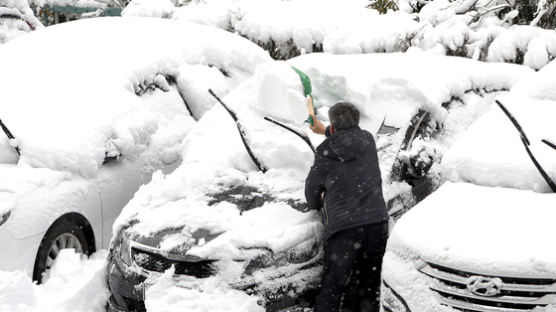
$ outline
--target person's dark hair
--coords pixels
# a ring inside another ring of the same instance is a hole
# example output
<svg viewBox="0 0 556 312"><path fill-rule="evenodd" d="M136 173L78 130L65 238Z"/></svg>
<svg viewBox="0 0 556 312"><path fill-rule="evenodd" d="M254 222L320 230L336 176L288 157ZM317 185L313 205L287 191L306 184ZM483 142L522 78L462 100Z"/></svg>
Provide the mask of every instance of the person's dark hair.
<svg viewBox="0 0 556 312"><path fill-rule="evenodd" d="M359 110L352 103L346 102L338 102L331 107L328 112L330 121L332 126L337 130L352 128L358 126L359 122L360 116Z"/></svg>

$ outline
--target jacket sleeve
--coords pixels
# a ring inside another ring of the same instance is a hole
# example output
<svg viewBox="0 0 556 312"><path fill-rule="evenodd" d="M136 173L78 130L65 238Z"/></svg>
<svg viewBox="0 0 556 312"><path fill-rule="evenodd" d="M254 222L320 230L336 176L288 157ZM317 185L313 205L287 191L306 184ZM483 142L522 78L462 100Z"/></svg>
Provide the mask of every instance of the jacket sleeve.
<svg viewBox="0 0 556 312"><path fill-rule="evenodd" d="M309 211L310 210L315 209L319 209L323 206L323 202L322 195L325 190L324 186L326 174L326 159L317 152L315 155L315 161L312 167L306 180L305 191L305 195Z"/></svg>

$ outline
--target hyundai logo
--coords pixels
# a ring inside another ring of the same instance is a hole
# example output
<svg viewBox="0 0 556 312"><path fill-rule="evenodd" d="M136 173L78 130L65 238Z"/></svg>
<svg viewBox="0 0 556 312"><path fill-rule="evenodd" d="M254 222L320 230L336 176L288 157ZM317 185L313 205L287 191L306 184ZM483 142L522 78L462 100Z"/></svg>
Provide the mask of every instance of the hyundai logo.
<svg viewBox="0 0 556 312"><path fill-rule="evenodd" d="M500 295L503 282L500 278L491 278L480 276L471 276L466 280L467 289L472 293L476 295L490 297Z"/></svg>

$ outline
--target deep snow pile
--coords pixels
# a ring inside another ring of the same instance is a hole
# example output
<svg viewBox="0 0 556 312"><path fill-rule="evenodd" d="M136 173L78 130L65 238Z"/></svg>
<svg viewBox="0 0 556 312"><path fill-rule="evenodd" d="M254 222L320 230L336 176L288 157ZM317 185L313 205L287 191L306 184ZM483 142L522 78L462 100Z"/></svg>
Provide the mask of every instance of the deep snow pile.
<svg viewBox="0 0 556 312"><path fill-rule="evenodd" d="M299 78L288 66L293 65L307 73L312 79L314 96L319 116L324 120L329 106L342 99L353 101L362 112L361 126L376 135L386 196L396 192L401 186L392 183L389 177L404 131L394 135L379 136L377 132L382 122L395 127L408 127L409 120L420 109L427 109L445 129L435 147L447 146L491 103L492 97L489 92L509 89L520 79L528 76L533 72L525 67L505 64L487 64L459 58L435 56L418 51L406 54L385 54L342 56L312 54L293 59L288 63L277 63L260 66L255 77L226 96L224 100L236 113L245 131L248 143L255 155L268 171L264 173L258 171L246 152L236 129L236 125L222 107L215 107L206 114L185 140L184 162L175 172L167 176L156 174L151 183L141 188L119 217L114 226L115 233L125 226L132 235L148 236L167 228L183 228L182 232L167 237L159 244L166 250L173 250L179 246L188 245L190 254L212 259L220 259L218 279L221 290L214 289L214 282L184 278L172 279L167 275L157 283L170 284L174 287L191 287L192 282L199 291L211 289L207 294L228 293L233 297L223 303L232 309L242 297L226 287L241 278L244 269L234 259L244 256L245 250L255 247L269 249L276 253L283 253L309 239L319 237L322 226L317 212L301 213L295 209L293 203L304 203L304 180L313 160L312 152L305 143L288 132L264 120L266 115L287 123L309 135L315 145L325 138L313 134L301 122L307 114ZM267 203L261 207L241 214L236 205L228 201L211 203L213 194L239 186L254 187L260 194L271 194L277 201ZM211 233L224 233L209 241L196 242L190 240L192 233L200 229L207 230ZM275 282L264 274L253 277L265 287L272 288ZM178 299L187 299L188 294L172 290L174 304L181 307ZM318 281L318 269L306 276L306 281ZM147 305L155 306L160 300L147 294ZM452 105L457 115L452 115L443 106ZM282 103L266 100L279 95L283 99ZM287 266L284 271L296 272L297 266ZM152 294L159 294L161 286L155 286ZM278 110L274 105L284 105ZM301 251L311 246L302 246ZM304 288L305 282L297 286Z"/></svg>
<svg viewBox="0 0 556 312"><path fill-rule="evenodd" d="M10 272L0 271L0 311L5 312L71 312L75 311L86 312L100 312L105 311L105 306L109 293L106 283L106 251L97 252L88 259L82 259L80 254L76 254L72 249L61 251L55 263L50 271L48 280L43 285L37 285L33 283L28 275L22 272Z"/></svg>
<svg viewBox="0 0 556 312"><path fill-rule="evenodd" d="M29 5L28 0L0 0L0 44L4 43L34 30L42 28L43 26L39 20L35 16Z"/></svg>
<svg viewBox="0 0 556 312"><path fill-rule="evenodd" d="M192 2L182 7L170 9L168 1L156 4L152 1L135 0L124 10L125 16L154 16L178 19L219 27L244 36L268 50L275 59L286 59L308 52L324 52L338 54L369 53L404 51L412 46L442 54L463 56L485 61L521 63L538 70L556 56L556 32L531 26L511 25L510 21L518 14L515 10L498 16L499 11L508 7L506 1L476 0L460 0L456 1L440 0L421 2L400 0L396 2L400 10L380 15L377 10L366 8L370 1L300 0L287 1L275 0L219 0ZM412 6L424 5L417 14Z"/></svg>
<svg viewBox="0 0 556 312"><path fill-rule="evenodd" d="M53 26L5 45L0 52L0 99L5 104L0 107L0 117L15 136L22 153L19 166L44 167L78 173L86 177L94 176L104 159L105 153L117 152L130 158L148 149L154 149L153 161L159 161L165 157L177 156L181 150L179 144L192 125L215 102L208 95L200 94L197 89L205 90L210 87L224 94L254 72L255 65L270 60L265 52L248 41L219 30L198 25L158 19L99 18ZM172 81L167 81L166 76L172 76L193 114L192 119L182 102L173 112L166 111L168 107L148 101L149 92L158 89L167 90L172 88ZM64 45L65 49L48 49L38 59L35 54L35 46ZM24 59L26 63L23 69L16 59ZM170 141L156 141L160 137L171 137ZM60 67L64 63L81 65Z"/></svg>
<svg viewBox="0 0 556 312"><path fill-rule="evenodd" d="M500 108L493 106L481 119L474 123L464 135L453 146L447 153L443 163L445 176L452 180L459 181L463 180L482 185L491 186L499 186L534 190L544 192L549 191L548 185L534 166L522 144L519 133L504 114ZM518 83L509 94L500 99L521 125L531 144L531 150L539 162L552 178L556 180L556 150L540 142L543 138L555 144L556 140L556 124L553 119L556 114L556 94L554 90L556 67L556 62L552 62L533 76Z"/></svg>

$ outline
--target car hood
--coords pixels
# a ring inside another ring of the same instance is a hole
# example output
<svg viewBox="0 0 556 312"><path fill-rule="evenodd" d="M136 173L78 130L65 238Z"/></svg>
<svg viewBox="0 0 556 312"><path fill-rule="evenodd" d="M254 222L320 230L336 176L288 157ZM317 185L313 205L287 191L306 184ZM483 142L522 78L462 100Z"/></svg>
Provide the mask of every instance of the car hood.
<svg viewBox="0 0 556 312"><path fill-rule="evenodd" d="M446 183L437 191L428 197L399 220L392 233L388 248L392 250L410 250L427 262L477 274L534 278L556 278L556 253L553 246L556 229L553 225L556 217L556 194L539 193L513 189L485 187L462 183Z"/></svg>
<svg viewBox="0 0 556 312"><path fill-rule="evenodd" d="M137 235L132 226L127 232L128 238L136 244L141 245L150 249L154 249L159 250L163 253L168 254L186 254L193 247L204 244L211 241L223 233L213 233L209 230L204 228L199 228L193 231L185 226L180 227L174 227L158 231L148 236Z"/></svg>
<svg viewBox="0 0 556 312"><path fill-rule="evenodd" d="M277 197L265 190L251 185L242 184L233 186L224 185L216 188L201 198L197 198L195 206L182 200L165 206L163 216L157 211L142 212L148 214L153 223L141 222L132 222L130 226L125 228L126 236L136 243L155 248L164 254L186 254L208 259L241 259L249 256L247 250L263 249L276 254L287 252L297 246L309 250L319 241L323 229L319 214L315 211L306 213L291 208L303 206L291 200ZM187 206L187 214L177 212ZM168 224L167 228L160 229L160 223Z"/></svg>

